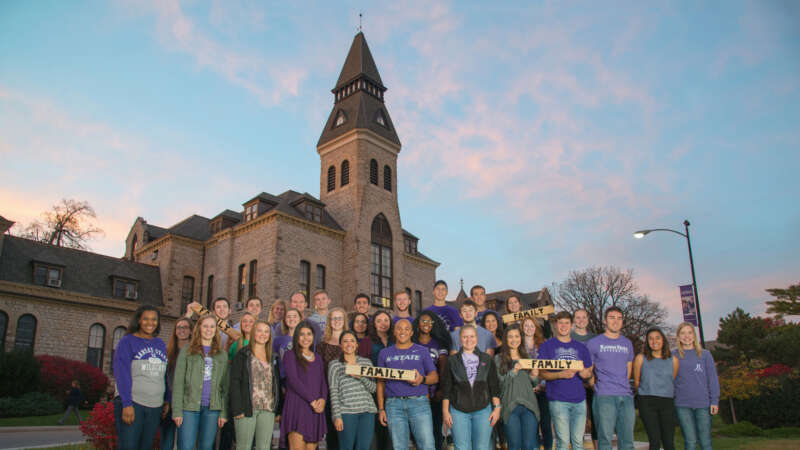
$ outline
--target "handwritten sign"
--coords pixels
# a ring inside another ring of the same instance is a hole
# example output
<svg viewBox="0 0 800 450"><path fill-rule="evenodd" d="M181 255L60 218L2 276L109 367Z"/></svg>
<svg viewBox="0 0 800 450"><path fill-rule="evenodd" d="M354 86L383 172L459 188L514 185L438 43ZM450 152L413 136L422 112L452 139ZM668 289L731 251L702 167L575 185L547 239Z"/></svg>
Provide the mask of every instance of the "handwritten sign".
<svg viewBox="0 0 800 450"><path fill-rule="evenodd" d="M345 373L349 375L355 375L367 377L394 380L414 381L416 377L416 372L413 370L407 370L372 366L366 365L360 365L348 364L346 366Z"/></svg>
<svg viewBox="0 0 800 450"><path fill-rule="evenodd" d="M239 332L229 325L225 320L216 317L216 323L218 328L223 332L236 339L240 336ZM210 313L211 312L201 305L196 304L191 307L193 311L201 317Z"/></svg>
<svg viewBox="0 0 800 450"><path fill-rule="evenodd" d="M569 370L567 369L581 370L584 368L582 360L556 360L534 359L520 359L519 362L523 369L531 369L535 368L541 370Z"/></svg>
<svg viewBox="0 0 800 450"><path fill-rule="evenodd" d="M520 321L528 317L546 317L554 312L554 308L552 305L548 305L523 311L503 315L503 323L510 323Z"/></svg>

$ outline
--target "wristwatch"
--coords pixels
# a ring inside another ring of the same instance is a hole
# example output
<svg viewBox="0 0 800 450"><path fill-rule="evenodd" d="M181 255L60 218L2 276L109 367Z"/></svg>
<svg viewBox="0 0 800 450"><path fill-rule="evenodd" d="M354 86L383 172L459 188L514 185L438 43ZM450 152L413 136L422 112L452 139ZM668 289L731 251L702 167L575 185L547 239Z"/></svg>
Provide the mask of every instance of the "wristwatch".
<svg viewBox="0 0 800 450"><path fill-rule="evenodd" d="M494 405L494 409L500 408L501 406L501 404L499 403Z"/></svg>

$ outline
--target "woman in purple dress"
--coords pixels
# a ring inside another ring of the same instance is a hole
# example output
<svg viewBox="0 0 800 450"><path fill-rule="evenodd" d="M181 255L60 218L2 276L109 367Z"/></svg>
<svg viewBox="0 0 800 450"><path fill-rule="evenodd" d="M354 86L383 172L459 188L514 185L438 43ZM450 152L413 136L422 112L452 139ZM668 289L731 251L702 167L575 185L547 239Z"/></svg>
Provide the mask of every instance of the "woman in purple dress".
<svg viewBox="0 0 800 450"><path fill-rule="evenodd" d="M322 357L313 351L314 333L312 325L304 320L295 329L292 341L292 350L285 353L283 363L286 373L286 394L280 428L281 434L281 446L293 450L308 450L315 449L318 442L323 439L327 431L324 412L328 390Z"/></svg>

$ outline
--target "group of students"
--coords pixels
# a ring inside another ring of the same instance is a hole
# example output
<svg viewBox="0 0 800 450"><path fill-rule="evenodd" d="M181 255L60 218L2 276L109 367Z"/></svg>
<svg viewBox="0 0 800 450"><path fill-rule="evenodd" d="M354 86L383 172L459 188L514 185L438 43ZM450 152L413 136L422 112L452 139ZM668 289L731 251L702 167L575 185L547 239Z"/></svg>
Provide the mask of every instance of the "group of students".
<svg viewBox="0 0 800 450"><path fill-rule="evenodd" d="M360 293L354 300L354 311L348 314L341 308L329 308L330 299L324 289L313 293L314 310L308 310L304 292L295 292L287 303L278 299L269 308L267 320L261 320L262 300L250 299L238 324L230 326L228 299L217 298L209 311L194 302L177 322L167 345L158 336L161 324L158 308L144 305L137 310L115 352L113 366L116 383L115 414L120 449L149 450L160 427L161 449L172 450L176 440L179 450L212 450L219 431L219 448L244 450L271 448L274 427L279 427L281 448L312 449L325 438L327 449L409 449L412 438L419 450L441 450L448 429L456 449L491 449L500 441L510 450L552 448L554 439L558 449L581 448L588 414L598 448L609 449L616 431L619 449L633 449L634 406L631 376L639 393L639 409L653 449L673 449L674 415L678 417L687 447L711 449L710 415L717 413L719 386L712 356L700 347L692 325L684 323L678 329L679 348L671 353L665 335L658 329L648 330L643 353L634 357L632 342L620 334L623 312L613 306L604 312L605 333L595 336L587 332L588 315L581 309L574 314L559 312L555 317L555 335L548 322L529 317L504 327L501 314L486 308L485 288L476 285L458 309L446 304L447 284L441 280L434 283L434 304L412 317L406 291L394 294L395 311L379 310L371 314L369 296ZM346 367L353 364L403 370L413 374L413 380L383 379L347 374ZM520 359L582 360L583 370L526 370ZM513 296L506 300L506 313L521 312L520 298Z"/></svg>

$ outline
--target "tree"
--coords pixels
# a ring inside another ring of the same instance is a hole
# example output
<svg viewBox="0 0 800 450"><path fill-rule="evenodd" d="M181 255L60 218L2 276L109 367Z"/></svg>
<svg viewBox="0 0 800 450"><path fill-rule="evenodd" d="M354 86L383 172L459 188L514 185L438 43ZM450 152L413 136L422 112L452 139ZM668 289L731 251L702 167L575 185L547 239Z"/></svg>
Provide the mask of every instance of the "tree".
<svg viewBox="0 0 800 450"><path fill-rule="evenodd" d="M800 315L800 283L794 285L790 285L787 289L774 288L765 290L776 299L766 302L768 306L767 313L775 314L779 319L785 315Z"/></svg>
<svg viewBox="0 0 800 450"><path fill-rule="evenodd" d="M762 353L762 339L767 335L770 322L760 317L754 317L737 307L734 311L720 319L720 324L717 336L717 342L724 345L712 351L716 361L726 361L732 364L736 363L743 357L747 359L759 358Z"/></svg>
<svg viewBox="0 0 800 450"><path fill-rule="evenodd" d="M62 199L60 203L53 206L51 210L42 213L43 221L36 220L28 225L19 236L53 245L79 249L87 249L87 242L98 235L102 235L103 231L89 222L96 217L94 209L85 201L81 202L71 199Z"/></svg>
<svg viewBox="0 0 800 450"><path fill-rule="evenodd" d="M614 305L622 310L624 319L622 334L635 341L641 339L649 328L655 326L663 326L668 313L663 306L650 300L646 295L640 293L637 285L634 280L632 270L624 271L615 267L593 267L580 271L571 271L566 279L556 286L555 304L560 308L572 312L578 309L584 309L588 312L590 332L599 334L604 331L603 316L606 309Z"/></svg>

